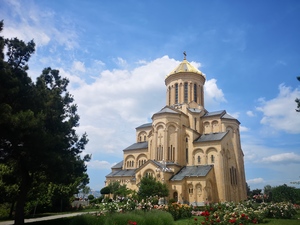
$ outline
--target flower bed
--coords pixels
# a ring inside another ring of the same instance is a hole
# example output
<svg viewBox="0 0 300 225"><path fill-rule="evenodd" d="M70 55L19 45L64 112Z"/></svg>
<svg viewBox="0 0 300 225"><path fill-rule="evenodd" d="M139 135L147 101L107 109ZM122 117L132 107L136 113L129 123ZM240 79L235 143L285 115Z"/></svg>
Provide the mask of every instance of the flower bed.
<svg viewBox="0 0 300 225"><path fill-rule="evenodd" d="M242 203L225 202L225 203L208 204L201 207L194 207L186 204L174 203L166 205L154 205L151 199L143 200L139 202L135 200L127 199L123 201L112 201L99 204L98 207L100 210L101 214L120 212L124 213L134 211L148 212L155 210L165 211L171 214L175 221L180 219L191 218L191 216L203 216L205 220L193 221L204 225L208 224L212 225L215 224L235 224L242 225L262 223L265 218L291 219L296 213L296 206L290 203L259 203L250 200ZM136 222L135 220L130 222Z"/></svg>
<svg viewBox="0 0 300 225"><path fill-rule="evenodd" d="M264 203L258 204L251 201L247 201L242 204L240 203L237 204L233 203L226 203L210 204L206 206L204 211L193 211L192 214L204 217L204 221L201 222L202 225L227 224L242 225L263 223L264 218L272 218L289 219L296 215L296 208L290 203Z"/></svg>

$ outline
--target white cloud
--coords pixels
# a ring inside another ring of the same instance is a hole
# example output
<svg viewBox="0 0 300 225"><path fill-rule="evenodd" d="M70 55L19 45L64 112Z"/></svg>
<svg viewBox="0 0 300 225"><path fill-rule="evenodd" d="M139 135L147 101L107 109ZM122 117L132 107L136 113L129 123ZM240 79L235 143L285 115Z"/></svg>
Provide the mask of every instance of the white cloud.
<svg viewBox="0 0 300 225"><path fill-rule="evenodd" d="M279 131L284 131L288 133L292 133L295 134L300 133L300 123L299 114L295 110L296 106L295 99L300 96L300 90L297 89L293 90L289 87L288 87L283 84L279 84L279 93L277 97L273 99L267 101L262 98L258 100L261 102L261 106L256 108L263 113L263 117L260 122L263 124Z"/></svg>
<svg viewBox="0 0 300 225"><path fill-rule="evenodd" d="M149 62L143 62L143 64L136 64L136 67L130 70L106 70L101 72L98 76L94 76L94 80L89 84L80 78L62 69L61 74L66 76L71 80L70 84L72 88L71 92L74 96L80 117L80 127L77 129L82 133L86 131L90 140L86 150L94 154L101 152L107 154L117 153L122 158L122 150L135 142L135 130L134 128L144 123L151 122L151 116L165 106L166 102L165 97L166 89L164 81L166 75L170 73L181 62L169 58L167 55ZM222 90L219 89L215 79L212 83L209 79L207 82L209 87L206 87L206 91L210 93L211 100L205 96L206 105L213 105L223 95ZM86 71L94 69L85 67ZM213 87L213 91L209 90Z"/></svg>
<svg viewBox="0 0 300 225"><path fill-rule="evenodd" d="M240 112L236 112L232 113L227 112L228 114L237 119L239 118Z"/></svg>
<svg viewBox="0 0 300 225"><path fill-rule="evenodd" d="M110 163L106 161L95 160L91 160L91 161L86 163L89 170L90 169L96 169L100 170L109 169L117 163Z"/></svg>
<svg viewBox="0 0 300 225"><path fill-rule="evenodd" d="M128 65L126 60L120 57L117 57L117 59L115 59L115 63L122 68L126 68Z"/></svg>
<svg viewBox="0 0 300 225"><path fill-rule="evenodd" d="M205 107L208 108L210 107L214 108L218 106L221 102L226 102L222 89L219 89L217 85L217 80L215 79L210 79L212 80L207 80L204 87L205 97Z"/></svg>
<svg viewBox="0 0 300 225"><path fill-rule="evenodd" d="M246 114L250 117L254 117L255 116L253 112L254 111L247 111Z"/></svg>
<svg viewBox="0 0 300 225"><path fill-rule="evenodd" d="M84 63L79 61L74 61L73 64L73 70L81 72L85 72L86 71Z"/></svg>
<svg viewBox="0 0 300 225"><path fill-rule="evenodd" d="M255 179L251 179L247 180L247 183L250 184L261 184L265 182L263 178L253 178Z"/></svg>
<svg viewBox="0 0 300 225"><path fill-rule="evenodd" d="M262 160L262 162L273 163L300 163L300 155L295 154L294 152L289 152L291 153L284 153L273 155L272 156L264 157Z"/></svg>
<svg viewBox="0 0 300 225"><path fill-rule="evenodd" d="M240 132L245 132L249 131L249 128L245 127L240 125Z"/></svg>
<svg viewBox="0 0 300 225"><path fill-rule="evenodd" d="M26 2L26 4L20 4L20 2L15 0L10 0L5 3L10 6L5 9L7 10L0 10L0 13L2 13L5 19L4 23L3 36L7 38L12 38L17 37L21 40L27 42L33 39L38 49L40 47L47 45L51 42L61 45L65 46L65 49L69 50L74 48L78 46L77 42L77 38L76 29L74 29L74 21L68 20L66 17L62 18L63 15L58 15L52 10L48 8L38 8L34 2L30 1ZM54 25L53 23L58 17L60 18L60 23ZM56 48L53 45L52 48Z"/></svg>

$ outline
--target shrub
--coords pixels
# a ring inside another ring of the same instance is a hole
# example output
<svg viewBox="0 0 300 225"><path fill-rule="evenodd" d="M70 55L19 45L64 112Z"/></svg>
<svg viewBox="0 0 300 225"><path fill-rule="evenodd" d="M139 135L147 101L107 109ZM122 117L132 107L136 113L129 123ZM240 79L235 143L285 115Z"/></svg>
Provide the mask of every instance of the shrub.
<svg viewBox="0 0 300 225"><path fill-rule="evenodd" d="M166 211L170 213L174 219L175 221L180 219L189 218L192 216L192 206L190 206L185 204L175 203L171 203L173 204L168 204Z"/></svg>
<svg viewBox="0 0 300 225"><path fill-rule="evenodd" d="M274 203L266 204L262 204L262 206L266 212L266 217L270 218L283 219L290 219L295 215L297 214L296 208L294 204L283 202L279 202L281 203Z"/></svg>
<svg viewBox="0 0 300 225"><path fill-rule="evenodd" d="M70 225L93 225L104 224L105 218L104 216L97 216L86 214L88 215L83 215L74 217L70 222Z"/></svg>
<svg viewBox="0 0 300 225"><path fill-rule="evenodd" d="M125 213L123 214L115 213L110 215L109 215L105 221L104 225L136 225L145 225L145 219L143 216L133 213Z"/></svg>
<svg viewBox="0 0 300 225"><path fill-rule="evenodd" d="M171 214L167 212L158 210L152 210L144 214L145 216L146 225L170 225L174 224L174 220Z"/></svg>

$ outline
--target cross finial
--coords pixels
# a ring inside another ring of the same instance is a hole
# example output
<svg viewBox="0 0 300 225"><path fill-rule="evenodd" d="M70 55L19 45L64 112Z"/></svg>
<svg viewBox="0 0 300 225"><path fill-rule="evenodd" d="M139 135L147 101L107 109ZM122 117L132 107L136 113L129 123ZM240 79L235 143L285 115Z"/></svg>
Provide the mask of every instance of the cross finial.
<svg viewBox="0 0 300 225"><path fill-rule="evenodd" d="M187 56L186 51L183 52L184 56L184 60L186 60L186 54Z"/></svg>

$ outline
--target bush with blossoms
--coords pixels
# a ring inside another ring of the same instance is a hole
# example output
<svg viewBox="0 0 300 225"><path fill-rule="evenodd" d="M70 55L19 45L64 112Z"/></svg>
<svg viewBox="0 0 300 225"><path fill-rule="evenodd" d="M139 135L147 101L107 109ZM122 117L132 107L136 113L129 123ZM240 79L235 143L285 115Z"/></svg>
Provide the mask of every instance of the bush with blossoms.
<svg viewBox="0 0 300 225"><path fill-rule="evenodd" d="M251 207L247 207L246 205L242 204L231 203L227 202L228 203L224 203L210 204L206 205L205 209L200 215L204 217L204 221L200 223L204 225L221 224L230 224L237 225L244 224L242 225L251 224L256 224L260 222L262 222L265 217L265 212L260 210L255 209Z"/></svg>
<svg viewBox="0 0 300 225"><path fill-rule="evenodd" d="M293 217L297 213L296 209L294 205L290 203L264 203L258 204L252 201L248 201L243 203L226 203L210 204L206 205L204 210L200 212L198 211L193 211L192 213L194 216L199 215L204 217L204 221L201 222L202 225L225 224L241 225L254 224L262 223L264 218L274 218L289 219Z"/></svg>
<svg viewBox="0 0 300 225"><path fill-rule="evenodd" d="M268 218L285 219L291 219L295 214L296 216L297 210L296 205L293 204L288 202L280 202L278 203L262 203L260 207L264 209L266 213L266 217Z"/></svg>

